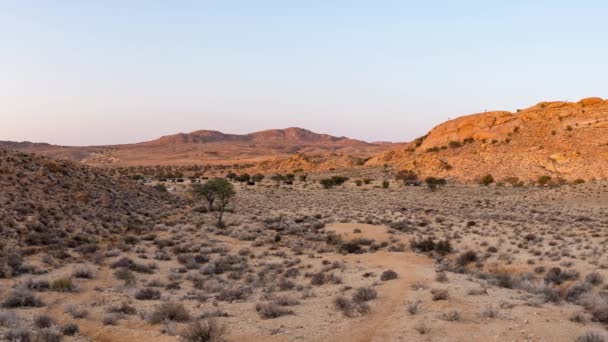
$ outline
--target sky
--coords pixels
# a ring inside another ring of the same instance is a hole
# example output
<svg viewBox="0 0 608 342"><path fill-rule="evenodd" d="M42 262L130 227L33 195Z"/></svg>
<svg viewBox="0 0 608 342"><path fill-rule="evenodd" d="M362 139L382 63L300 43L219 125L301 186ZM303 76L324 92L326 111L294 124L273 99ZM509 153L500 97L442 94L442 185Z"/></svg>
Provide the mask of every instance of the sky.
<svg viewBox="0 0 608 342"><path fill-rule="evenodd" d="M246 133L270 128L303 127L317 132L372 141L410 141L447 119L488 110L517 110L545 100L574 101L590 96L608 97L608 3L604 1L522 0L429 0L425 1L291 0L146 1L0 0L0 140L47 142L66 145L97 145L147 141L163 135L206 129L234 133Z"/></svg>

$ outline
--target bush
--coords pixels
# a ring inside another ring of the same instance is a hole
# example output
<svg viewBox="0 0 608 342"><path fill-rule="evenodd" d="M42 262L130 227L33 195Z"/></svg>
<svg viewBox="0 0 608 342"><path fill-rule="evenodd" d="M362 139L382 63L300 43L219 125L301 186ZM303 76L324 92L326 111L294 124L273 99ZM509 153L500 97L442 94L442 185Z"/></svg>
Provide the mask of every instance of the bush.
<svg viewBox="0 0 608 342"><path fill-rule="evenodd" d="M60 342L62 339L62 335L57 331L52 329L46 328L38 331L36 335L35 340L37 342Z"/></svg>
<svg viewBox="0 0 608 342"><path fill-rule="evenodd" d="M226 332L225 326L219 324L216 320L212 319L204 319L206 320L198 321L194 322L187 326L181 334L181 337L187 342L221 342L225 341L224 336Z"/></svg>
<svg viewBox="0 0 608 342"><path fill-rule="evenodd" d="M587 332L583 335L578 337L575 341L576 342L605 342L606 340L602 334L594 332Z"/></svg>
<svg viewBox="0 0 608 342"><path fill-rule="evenodd" d="M148 318L149 323L153 324L157 324L165 321L186 322L190 320L190 315L186 308L180 303L166 302L156 307L156 308Z"/></svg>
<svg viewBox="0 0 608 342"><path fill-rule="evenodd" d="M432 291L431 289L432 299L434 301L446 300L449 298L449 294L448 290L442 289L433 289Z"/></svg>
<svg viewBox="0 0 608 342"><path fill-rule="evenodd" d="M376 290L369 287L361 287L356 290L352 297L354 302L359 303L366 302L377 298L377 292Z"/></svg>
<svg viewBox="0 0 608 342"><path fill-rule="evenodd" d="M497 317L499 313L498 309L497 309L491 305L488 305L484 307L484 309L480 312L480 316L486 318L495 318Z"/></svg>
<svg viewBox="0 0 608 342"><path fill-rule="evenodd" d="M257 303L256 306L256 310L261 318L266 319L271 319L280 317L285 315L289 315L293 314L293 311L279 306L273 303Z"/></svg>
<svg viewBox="0 0 608 342"><path fill-rule="evenodd" d="M413 315L417 314L420 308L420 302L418 301L409 301L406 303L406 307L409 314Z"/></svg>
<svg viewBox="0 0 608 342"><path fill-rule="evenodd" d="M119 314L113 313L107 313L109 314L105 314L102 319L102 324L105 325L117 325L118 321L119 320L121 316Z"/></svg>
<svg viewBox="0 0 608 342"><path fill-rule="evenodd" d="M91 269L87 267L77 267L72 274L73 277L78 278L86 279L90 279L94 278L94 271Z"/></svg>
<svg viewBox="0 0 608 342"><path fill-rule="evenodd" d="M477 261L478 259L477 253L473 251L468 251L458 256L456 263L461 266L465 266L469 264L470 263Z"/></svg>
<svg viewBox="0 0 608 342"><path fill-rule="evenodd" d="M396 279L398 278L398 274L395 271L391 270L387 270L382 273L380 278L382 281L386 281Z"/></svg>
<svg viewBox="0 0 608 342"><path fill-rule="evenodd" d="M389 188L390 184L389 181L386 180L382 182L382 188Z"/></svg>
<svg viewBox="0 0 608 342"><path fill-rule="evenodd" d="M552 178L550 176L546 175L542 176L540 176L537 181L537 182L540 186L544 186L551 182Z"/></svg>
<svg viewBox="0 0 608 342"><path fill-rule="evenodd" d="M425 182L429 188L429 189L434 190L441 186L443 186L447 184L447 181L444 179L442 178L428 177L425 180Z"/></svg>
<svg viewBox="0 0 608 342"><path fill-rule="evenodd" d="M71 279L72 278L62 278L51 281L50 288L52 291L61 292L72 292L76 290L76 288Z"/></svg>
<svg viewBox="0 0 608 342"><path fill-rule="evenodd" d="M25 328L20 328L14 328L7 331L3 336L6 341L17 342L25 342L32 341L32 333L28 330Z"/></svg>
<svg viewBox="0 0 608 342"><path fill-rule="evenodd" d="M336 309L342 312L344 316L349 317L353 317L354 313L355 307L354 303L350 300L349 299L342 296L335 297L333 302Z"/></svg>
<svg viewBox="0 0 608 342"><path fill-rule="evenodd" d="M4 300L2 303L2 307L8 308L29 307L40 307L44 306L44 303L34 295L31 291L23 289L17 289L13 290Z"/></svg>
<svg viewBox="0 0 608 342"><path fill-rule="evenodd" d="M60 330L63 335L68 336L72 336L76 335L79 331L79 327L77 324L71 323L69 323L62 326L61 326Z"/></svg>
<svg viewBox="0 0 608 342"><path fill-rule="evenodd" d="M450 242L447 240L443 240L436 243L430 238L419 240L410 240L410 247L415 250L422 252L430 252L435 251L440 254L447 254L451 252L452 248Z"/></svg>
<svg viewBox="0 0 608 342"><path fill-rule="evenodd" d="M593 273L588 274L585 279L587 283L588 283L595 286L600 285L604 282L604 278L603 277L600 273L596 272L591 272Z"/></svg>
<svg viewBox="0 0 608 342"><path fill-rule="evenodd" d="M488 174L488 175L483 176L480 181L480 184L487 186L491 184L495 181L492 175Z"/></svg>
<svg viewBox="0 0 608 342"><path fill-rule="evenodd" d="M49 328L55 324L54 320L48 315L44 314L42 314L34 316L33 322L35 327L39 329Z"/></svg>
<svg viewBox="0 0 608 342"><path fill-rule="evenodd" d="M159 300L161 296L160 291L150 288L139 289L135 294L135 299L140 300Z"/></svg>
<svg viewBox="0 0 608 342"><path fill-rule="evenodd" d="M318 182L326 189L332 188L333 186L337 186L341 185L349 179L348 177L338 176L331 176L333 177L322 179Z"/></svg>

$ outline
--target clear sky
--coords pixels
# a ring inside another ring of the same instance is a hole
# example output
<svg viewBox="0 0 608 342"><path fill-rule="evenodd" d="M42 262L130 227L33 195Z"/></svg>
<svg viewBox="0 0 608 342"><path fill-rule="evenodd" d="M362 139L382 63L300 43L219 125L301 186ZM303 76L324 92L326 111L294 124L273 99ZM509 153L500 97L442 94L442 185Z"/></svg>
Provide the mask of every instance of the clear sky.
<svg viewBox="0 0 608 342"><path fill-rule="evenodd" d="M27 140L76 145L122 143L152 139L162 135L204 129L243 133L270 128L297 126L319 132L368 140L406 141L421 135L440 122L465 114L495 109L514 110L545 100L576 100L591 96L608 97L608 5L607 1L522 0L436 1L278 0L156 1L0 0L0 140Z"/></svg>

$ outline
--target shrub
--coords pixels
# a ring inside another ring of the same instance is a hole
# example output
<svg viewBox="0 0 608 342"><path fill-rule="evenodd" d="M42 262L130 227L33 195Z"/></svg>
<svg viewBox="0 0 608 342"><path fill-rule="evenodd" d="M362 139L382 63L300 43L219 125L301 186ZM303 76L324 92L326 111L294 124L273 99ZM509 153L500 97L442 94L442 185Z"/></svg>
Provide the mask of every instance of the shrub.
<svg viewBox="0 0 608 342"><path fill-rule="evenodd" d="M588 283L595 286L600 285L604 282L604 278L603 277L600 273L596 272L592 272L587 275L585 279L587 283Z"/></svg>
<svg viewBox="0 0 608 342"><path fill-rule="evenodd" d="M48 328L49 328L55 324L54 320L48 315L44 314L42 314L34 316L33 322L35 327L39 329Z"/></svg>
<svg viewBox="0 0 608 342"><path fill-rule="evenodd" d="M417 250L421 252L430 252L435 250L436 245L432 238L428 237L430 238L419 240L411 240L410 242L410 246L413 250Z"/></svg>
<svg viewBox="0 0 608 342"><path fill-rule="evenodd" d="M585 334L578 337L575 341L576 342L605 342L606 340L602 334L594 332L586 332Z"/></svg>
<svg viewBox="0 0 608 342"><path fill-rule="evenodd" d="M390 184L390 182L386 180L385 179L382 183L382 188L389 188Z"/></svg>
<svg viewBox="0 0 608 342"><path fill-rule="evenodd" d="M12 248L6 245L0 252L0 278L9 278L20 273L21 273L22 266L23 260L20 251L16 248Z"/></svg>
<svg viewBox="0 0 608 342"><path fill-rule="evenodd" d="M91 269L87 267L78 267L73 271L72 276L76 278L90 279L94 278L94 271Z"/></svg>
<svg viewBox="0 0 608 342"><path fill-rule="evenodd" d="M68 305L64 310L64 312L68 313L74 318L80 319L85 318L89 315L89 313L86 309L79 307L75 305Z"/></svg>
<svg viewBox="0 0 608 342"><path fill-rule="evenodd" d="M62 335L57 331L52 329L46 328L38 331L35 338L35 341L40 342L60 342L62 339Z"/></svg>
<svg viewBox="0 0 608 342"><path fill-rule="evenodd" d="M495 318L497 317L499 313L498 309L497 309L491 305L488 305L484 307L480 313L480 316L486 318Z"/></svg>
<svg viewBox="0 0 608 342"><path fill-rule="evenodd" d="M109 314L105 314L102 319L102 324L105 325L117 325L118 321L119 320L121 316L119 314L113 313L107 313Z"/></svg>
<svg viewBox="0 0 608 342"><path fill-rule="evenodd" d="M225 341L224 336L226 332L225 326L219 324L216 320L212 319L206 319L194 322L187 326L181 334L181 337L187 342L221 342Z"/></svg>
<svg viewBox="0 0 608 342"><path fill-rule="evenodd" d="M52 291L61 292L72 292L76 290L76 288L71 279L72 278L62 278L51 281L50 288Z"/></svg>
<svg viewBox="0 0 608 342"><path fill-rule="evenodd" d="M34 295L31 291L23 289L17 288L12 291L4 300L2 303L2 307L8 308L29 307L40 307L44 306L44 303Z"/></svg>
<svg viewBox="0 0 608 342"><path fill-rule="evenodd" d="M431 289L432 299L434 301L446 300L449 298L449 294L448 290L444 289L433 289L432 291Z"/></svg>
<svg viewBox="0 0 608 342"><path fill-rule="evenodd" d="M63 335L67 336L71 336L76 335L79 331L79 326L76 324L72 323L68 323L60 327L60 330Z"/></svg>
<svg viewBox="0 0 608 342"><path fill-rule="evenodd" d="M396 279L398 278L398 274L395 271L391 270L387 270L382 273L380 278L382 281L386 281Z"/></svg>
<svg viewBox="0 0 608 342"><path fill-rule="evenodd" d="M537 181L537 182L540 186L544 186L551 182L552 178L550 176L546 175L542 176L540 176Z"/></svg>
<svg viewBox="0 0 608 342"><path fill-rule="evenodd" d="M366 302L377 298L377 292L376 290L369 287L361 287L356 290L352 297L354 302L359 303Z"/></svg>
<svg viewBox="0 0 608 342"><path fill-rule="evenodd" d="M149 323L153 324L157 324L165 321L186 322L190 320L190 315L186 308L180 303L166 302L156 307L154 311L151 314L148 319Z"/></svg>
<svg viewBox="0 0 608 342"><path fill-rule="evenodd" d="M413 315L417 314L420 308L420 302L418 301L409 301L406 303L406 307L409 314Z"/></svg>
<svg viewBox="0 0 608 342"><path fill-rule="evenodd" d="M25 328L20 327L18 328L14 328L7 331L3 336L6 341L17 342L28 342L33 340L32 338L32 334L29 330Z"/></svg>
<svg viewBox="0 0 608 342"><path fill-rule="evenodd" d="M480 184L487 186L491 184L495 181L492 175L488 174L488 175L483 176L480 181Z"/></svg>
<svg viewBox="0 0 608 342"><path fill-rule="evenodd" d="M348 177L338 176L331 176L333 177L322 179L318 182L326 189L332 188L333 186L337 186L341 185L349 179Z"/></svg>
<svg viewBox="0 0 608 342"><path fill-rule="evenodd" d="M131 285L135 283L136 281L135 275L129 270L125 268L120 268L114 272L114 276L118 279L124 281L126 285Z"/></svg>
<svg viewBox="0 0 608 342"><path fill-rule="evenodd" d="M354 309L355 311L355 306L353 302L347 298L342 296L335 297L333 302L336 309L342 312L344 316L349 317L353 317Z"/></svg>
<svg viewBox="0 0 608 342"><path fill-rule="evenodd" d="M446 313L442 313L441 318L441 319L452 322L453 321L460 321L461 319L461 315L459 311L453 310Z"/></svg>
<svg viewBox="0 0 608 342"><path fill-rule="evenodd" d="M429 188L430 189L432 190L436 190L438 187L443 186L447 184L446 180L442 178L428 177L425 180L425 182Z"/></svg>
<svg viewBox="0 0 608 342"><path fill-rule="evenodd" d="M477 253L473 251L468 251L458 256L456 261L458 265L462 266L466 266L470 263L477 261L478 259Z"/></svg>
<svg viewBox="0 0 608 342"><path fill-rule="evenodd" d="M255 308L260 317L264 319L271 319L293 314L293 311L279 306L273 303L258 303Z"/></svg>
<svg viewBox="0 0 608 342"><path fill-rule="evenodd" d="M450 148L457 148L462 147L462 143L458 141L449 141L449 143L448 144Z"/></svg>
<svg viewBox="0 0 608 342"><path fill-rule="evenodd" d="M156 300L160 299L161 296L160 291L150 288L139 289L135 294L135 299L140 300Z"/></svg>

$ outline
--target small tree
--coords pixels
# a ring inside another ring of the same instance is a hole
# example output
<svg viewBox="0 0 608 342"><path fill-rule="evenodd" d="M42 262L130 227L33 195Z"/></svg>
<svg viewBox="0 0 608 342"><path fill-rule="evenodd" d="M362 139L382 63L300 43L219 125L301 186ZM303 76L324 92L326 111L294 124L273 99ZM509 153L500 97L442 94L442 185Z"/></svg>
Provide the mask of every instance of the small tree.
<svg viewBox="0 0 608 342"><path fill-rule="evenodd" d="M191 185L190 194L196 199L205 199L208 203L208 208L211 213L214 209L214 206L213 206L216 196L215 188L216 180L214 179L203 184L197 183Z"/></svg>
<svg viewBox="0 0 608 342"><path fill-rule="evenodd" d="M218 216L217 227L224 227L224 223L222 221L223 215L227 207L235 194L234 187L231 183L223 179L219 179L215 181L214 189L217 201L217 206Z"/></svg>

